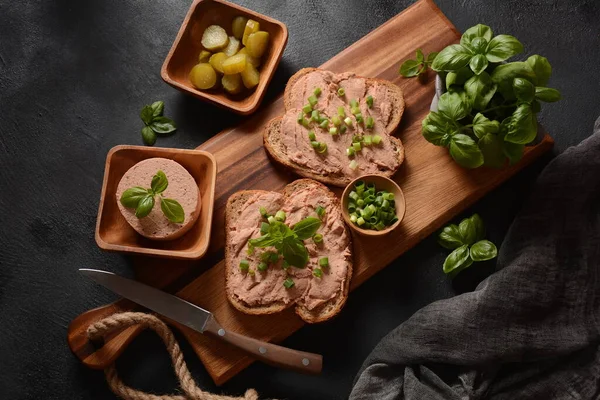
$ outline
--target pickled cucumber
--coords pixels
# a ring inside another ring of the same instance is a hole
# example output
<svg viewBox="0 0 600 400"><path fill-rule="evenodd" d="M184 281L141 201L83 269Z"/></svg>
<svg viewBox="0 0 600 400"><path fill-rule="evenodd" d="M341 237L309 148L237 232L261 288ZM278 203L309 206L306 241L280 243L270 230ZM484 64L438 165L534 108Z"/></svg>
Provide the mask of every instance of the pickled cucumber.
<svg viewBox="0 0 600 400"><path fill-rule="evenodd" d="M245 54L247 58L247 62L251 63L255 68L258 68L260 66L261 62L261 61L259 58L253 57L249 55L246 47L244 47L237 53L240 54Z"/></svg>
<svg viewBox="0 0 600 400"><path fill-rule="evenodd" d="M204 48L210 51L219 51L223 49L227 46L229 42L229 38L225 30L221 26L215 25L211 25L203 32L201 43Z"/></svg>
<svg viewBox="0 0 600 400"><path fill-rule="evenodd" d="M210 51L202 50L199 55L198 61L199 63L203 63L208 62L209 59L211 55Z"/></svg>
<svg viewBox="0 0 600 400"><path fill-rule="evenodd" d="M215 71L212 66L208 63L200 63L193 67L189 74L189 78L192 84L197 88L202 90L209 89L215 86L217 80L217 76Z"/></svg>
<svg viewBox="0 0 600 400"><path fill-rule="evenodd" d="M216 71L220 73L224 73L222 65L223 63L228 57L224 52L214 53L210 58L209 63Z"/></svg>
<svg viewBox="0 0 600 400"><path fill-rule="evenodd" d="M246 42L246 47L249 55L253 57L260 58L265 52L267 48L269 40L269 33L264 31L258 31L249 35Z"/></svg>
<svg viewBox="0 0 600 400"><path fill-rule="evenodd" d="M239 40L232 36L229 37L229 42L228 46L222 51L229 57L234 55L238 52L240 48L240 44L241 44Z"/></svg>
<svg viewBox="0 0 600 400"><path fill-rule="evenodd" d="M242 43L245 47L247 43L247 39L250 34L259 31L260 27L260 23L254 20L250 19L247 22L243 32Z"/></svg>
<svg viewBox="0 0 600 400"><path fill-rule="evenodd" d="M233 56L226 59L222 64L223 72L227 75L241 73L246 70L246 66L251 64L246 62L247 58L246 54L237 54Z"/></svg>
<svg viewBox="0 0 600 400"><path fill-rule="evenodd" d="M249 19L243 16L238 16L233 19L232 26L232 28L233 36L238 39L242 39L244 31L245 28L248 20Z"/></svg>
<svg viewBox="0 0 600 400"><path fill-rule="evenodd" d="M221 81L223 87L228 93L232 94L236 94L241 92L243 88L241 74L233 74L231 75L224 75Z"/></svg>
<svg viewBox="0 0 600 400"><path fill-rule="evenodd" d="M246 88L251 89L258 85L260 79L260 75L258 71L251 63L247 62L244 71L241 72L241 75L243 83Z"/></svg>

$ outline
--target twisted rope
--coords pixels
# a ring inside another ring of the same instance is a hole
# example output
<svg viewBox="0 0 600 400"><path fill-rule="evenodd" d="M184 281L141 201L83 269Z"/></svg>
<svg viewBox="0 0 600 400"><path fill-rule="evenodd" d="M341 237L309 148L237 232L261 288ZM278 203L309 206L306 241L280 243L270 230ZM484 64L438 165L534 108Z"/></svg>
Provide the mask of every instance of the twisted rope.
<svg viewBox="0 0 600 400"><path fill-rule="evenodd" d="M179 346L171 330L157 317L145 313L125 312L108 317L89 326L87 332L88 338L95 340L102 338L114 330L126 328L135 325L140 325L147 329L151 329L157 333L166 346L184 395L155 395L143 392L126 386L118 376L115 363L105 369L105 375L112 391L118 396L126 400L258 400L258 393L253 389L248 389L243 397L236 397L217 395L203 391L196 385L186 364Z"/></svg>

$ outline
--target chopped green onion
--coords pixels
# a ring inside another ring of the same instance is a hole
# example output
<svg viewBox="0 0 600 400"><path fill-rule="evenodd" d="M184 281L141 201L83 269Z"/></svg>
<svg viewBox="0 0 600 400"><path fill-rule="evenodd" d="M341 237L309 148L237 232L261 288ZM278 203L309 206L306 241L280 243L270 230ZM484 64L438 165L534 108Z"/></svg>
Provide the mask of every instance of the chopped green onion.
<svg viewBox="0 0 600 400"><path fill-rule="evenodd" d="M359 104L357 99L352 99L349 104L350 104L351 107L358 107L358 103Z"/></svg>
<svg viewBox="0 0 600 400"><path fill-rule="evenodd" d="M390 220L389 225L392 225L398 221L398 220L397 216L395 216Z"/></svg>
<svg viewBox="0 0 600 400"><path fill-rule="evenodd" d="M377 224L379 220L377 216L376 215L372 215L369 219L369 222L372 224Z"/></svg>
<svg viewBox="0 0 600 400"><path fill-rule="evenodd" d="M351 222L356 223L357 221L357 216L354 214L353 213L350 217Z"/></svg>
<svg viewBox="0 0 600 400"><path fill-rule="evenodd" d="M357 123L361 123L363 122L363 118L361 113L357 113L359 114L355 114L355 116Z"/></svg>
<svg viewBox="0 0 600 400"><path fill-rule="evenodd" d="M353 144L354 143L357 142L355 143L360 143L363 139L363 137L359 135L354 135L352 139Z"/></svg>
<svg viewBox="0 0 600 400"><path fill-rule="evenodd" d="M286 215L284 211L280 210L275 214L275 220L282 222L284 222L286 219Z"/></svg>
<svg viewBox="0 0 600 400"><path fill-rule="evenodd" d="M349 196L353 201L357 201L359 199L359 195L355 191L351 191L349 195Z"/></svg>
<svg viewBox="0 0 600 400"><path fill-rule="evenodd" d="M316 141L311 141L311 145L314 149L318 149L319 148L320 142Z"/></svg>
<svg viewBox="0 0 600 400"><path fill-rule="evenodd" d="M268 251L264 252L260 255L261 262L269 262L271 260L271 256L272 252Z"/></svg>
<svg viewBox="0 0 600 400"><path fill-rule="evenodd" d="M342 87L338 88L337 93L338 96L341 97L345 95L345 91L344 88L340 88Z"/></svg>
<svg viewBox="0 0 600 400"><path fill-rule="evenodd" d="M260 233L264 235L265 234L269 232L270 226L268 223L262 222L261 224Z"/></svg>
<svg viewBox="0 0 600 400"><path fill-rule="evenodd" d="M373 144L377 145L380 144L382 139L380 135L374 135L372 140Z"/></svg>
<svg viewBox="0 0 600 400"><path fill-rule="evenodd" d="M327 144L322 142L321 142L317 151L322 154L326 152L327 150Z"/></svg>
<svg viewBox="0 0 600 400"><path fill-rule="evenodd" d="M239 267L241 271L248 271L249 267L249 261L245 259L242 259L240 262Z"/></svg>
<svg viewBox="0 0 600 400"><path fill-rule="evenodd" d="M262 217L267 217L267 209L265 207L261 207L260 206L259 211Z"/></svg>
<svg viewBox="0 0 600 400"><path fill-rule="evenodd" d="M353 147L350 147L346 149L347 156L350 157L354 156L355 155L355 151Z"/></svg>
<svg viewBox="0 0 600 400"><path fill-rule="evenodd" d="M360 114L361 112L360 108L357 106L353 106L351 109L352 114L355 115Z"/></svg>
<svg viewBox="0 0 600 400"><path fill-rule="evenodd" d="M357 152L361 150L361 144L356 142L352 144L352 145L354 149L356 153Z"/></svg>
<svg viewBox="0 0 600 400"><path fill-rule="evenodd" d="M394 194L392 193L385 193L382 195L383 199L390 201L394 200Z"/></svg>
<svg viewBox="0 0 600 400"><path fill-rule="evenodd" d="M382 205L381 205L383 209L385 209L389 208L390 204L388 200L383 200Z"/></svg>
<svg viewBox="0 0 600 400"><path fill-rule="evenodd" d="M339 116L334 116L331 118L331 122L337 127L341 125L342 123L342 122Z"/></svg>
<svg viewBox="0 0 600 400"><path fill-rule="evenodd" d="M276 221L274 216L269 216L268 219L268 223L271 224Z"/></svg>
<svg viewBox="0 0 600 400"><path fill-rule="evenodd" d="M315 210L320 219L321 218L325 215L326 211L325 208L320 205L318 205Z"/></svg>
<svg viewBox="0 0 600 400"><path fill-rule="evenodd" d="M306 114L310 114L313 110L312 106L310 104L306 104L308 105L303 106L302 111Z"/></svg>
<svg viewBox="0 0 600 400"><path fill-rule="evenodd" d="M295 285L294 281L289 277L283 282L284 287L287 289L289 289Z"/></svg>
<svg viewBox="0 0 600 400"><path fill-rule="evenodd" d="M322 270L319 268L314 268L312 273L313 273L314 276L318 278L321 278L323 274Z"/></svg>
<svg viewBox="0 0 600 400"><path fill-rule="evenodd" d="M339 106L338 109L338 116L342 117L342 118L346 116L344 107L343 106Z"/></svg>
<svg viewBox="0 0 600 400"><path fill-rule="evenodd" d="M356 222L359 226L360 226L364 225L366 221L365 221L363 217L359 217Z"/></svg>
<svg viewBox="0 0 600 400"><path fill-rule="evenodd" d="M260 271L266 271L268 268L268 264L264 262L263 262L259 263L259 264L257 268Z"/></svg>
<svg viewBox="0 0 600 400"><path fill-rule="evenodd" d="M325 268L329 266L328 257L321 257L323 258L319 258L318 262L320 267L321 267Z"/></svg>
<svg viewBox="0 0 600 400"><path fill-rule="evenodd" d="M358 162L357 164L356 160L352 160L349 165L349 168L353 170L356 170L358 167Z"/></svg>
<svg viewBox="0 0 600 400"><path fill-rule="evenodd" d="M348 126L352 126L352 119L350 117L346 117L344 120L344 123Z"/></svg>
<svg viewBox="0 0 600 400"><path fill-rule="evenodd" d="M255 250L254 246L253 246L249 244L248 248L246 252L247 255L249 256L253 255Z"/></svg>
<svg viewBox="0 0 600 400"><path fill-rule="evenodd" d="M354 213L356 210L356 205L351 203L351 204L348 205L348 210L350 213Z"/></svg>
<svg viewBox="0 0 600 400"><path fill-rule="evenodd" d="M311 121L315 122L319 122L320 120L320 114L318 110L313 110L311 114Z"/></svg>
<svg viewBox="0 0 600 400"><path fill-rule="evenodd" d="M339 129L340 133L340 134L344 134L346 132L347 128L347 126L346 125L342 125L342 127L341 125Z"/></svg>
<svg viewBox="0 0 600 400"><path fill-rule="evenodd" d="M370 116L366 118L366 120L365 125L367 129L372 129L374 126L374 119Z"/></svg>
<svg viewBox="0 0 600 400"><path fill-rule="evenodd" d="M369 108L372 108L373 104L373 100L374 100L372 96L370 94L368 97L367 95L366 102Z"/></svg>
<svg viewBox="0 0 600 400"><path fill-rule="evenodd" d="M337 135L338 133L338 129L335 127L333 127L329 129L329 133L332 135Z"/></svg>
<svg viewBox="0 0 600 400"><path fill-rule="evenodd" d="M323 235L318 233L313 236L313 241L318 244L323 242Z"/></svg>
<svg viewBox="0 0 600 400"><path fill-rule="evenodd" d="M301 123L304 127L308 128L310 124L310 121L308 119L304 118L303 118L301 122Z"/></svg>
<svg viewBox="0 0 600 400"><path fill-rule="evenodd" d="M325 119L324 120L323 119L319 125L321 128L326 129L327 129L329 124L329 120Z"/></svg>
<svg viewBox="0 0 600 400"><path fill-rule="evenodd" d="M364 181L360 180L362 181L357 181L355 184L355 189L356 189L358 193L360 193L364 192L365 186Z"/></svg>
<svg viewBox="0 0 600 400"><path fill-rule="evenodd" d="M282 265L282 269L286 270L289 269L289 263L285 260L283 260Z"/></svg>
<svg viewBox="0 0 600 400"><path fill-rule="evenodd" d="M313 94L314 92L314 95L318 97L319 95L320 97L321 91L322 93L321 88L317 87L316 89L315 87Z"/></svg>
<svg viewBox="0 0 600 400"><path fill-rule="evenodd" d="M356 201L357 206L359 207L363 207L364 205L364 199L360 198Z"/></svg>
<svg viewBox="0 0 600 400"><path fill-rule="evenodd" d="M365 146L370 146L372 142L372 136L368 135L365 135L363 138L363 142Z"/></svg>
<svg viewBox="0 0 600 400"><path fill-rule="evenodd" d="M255 274L255 270L254 269L250 269L249 271L248 269L248 274L252 276L256 275Z"/></svg>
<svg viewBox="0 0 600 400"><path fill-rule="evenodd" d="M302 122L304 119L304 115L301 111L298 116L297 121L298 123L302 124Z"/></svg>
<svg viewBox="0 0 600 400"><path fill-rule="evenodd" d="M314 107L318 102L318 100L316 96L315 95L311 95L308 99L309 104L314 108Z"/></svg>
<svg viewBox="0 0 600 400"><path fill-rule="evenodd" d="M308 133L309 140L311 141L311 142L316 140L316 136L314 131L312 130L311 129Z"/></svg>

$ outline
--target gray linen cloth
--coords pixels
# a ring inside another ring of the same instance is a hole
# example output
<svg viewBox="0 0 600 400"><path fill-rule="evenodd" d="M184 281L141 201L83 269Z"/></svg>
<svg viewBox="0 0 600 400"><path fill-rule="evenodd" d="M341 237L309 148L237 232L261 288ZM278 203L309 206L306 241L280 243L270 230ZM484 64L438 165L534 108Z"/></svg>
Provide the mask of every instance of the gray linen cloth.
<svg viewBox="0 0 600 400"><path fill-rule="evenodd" d="M407 400L453 399L600 399L600 119L598 119L592 136L554 159L541 174L526 205L514 221L500 250L496 272L480 284L475 291L433 303L419 311L383 339L366 360L356 379L350 399Z"/></svg>

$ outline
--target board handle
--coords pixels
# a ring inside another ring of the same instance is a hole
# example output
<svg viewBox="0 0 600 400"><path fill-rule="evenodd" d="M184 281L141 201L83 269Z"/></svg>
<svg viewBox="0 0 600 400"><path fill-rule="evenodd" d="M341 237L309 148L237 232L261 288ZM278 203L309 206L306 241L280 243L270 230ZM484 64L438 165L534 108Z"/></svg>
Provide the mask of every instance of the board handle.
<svg viewBox="0 0 600 400"><path fill-rule="evenodd" d="M258 340L224 329L212 315L207 322L203 333L209 333L250 354L254 357L269 364L303 373L318 374L322 371L322 356L318 354L299 351Z"/></svg>

